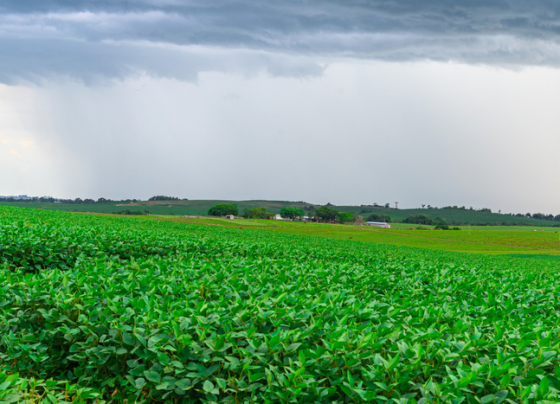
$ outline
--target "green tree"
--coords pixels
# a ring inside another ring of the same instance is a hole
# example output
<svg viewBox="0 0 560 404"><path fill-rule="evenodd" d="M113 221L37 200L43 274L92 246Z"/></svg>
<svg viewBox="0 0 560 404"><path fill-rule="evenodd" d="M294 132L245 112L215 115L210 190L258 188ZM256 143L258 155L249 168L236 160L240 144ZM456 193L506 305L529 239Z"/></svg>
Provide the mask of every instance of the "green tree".
<svg viewBox="0 0 560 404"><path fill-rule="evenodd" d="M414 216L410 216L403 221L403 223L411 223L418 224L431 225L433 221L425 215L421 214L420 215Z"/></svg>
<svg viewBox="0 0 560 404"><path fill-rule="evenodd" d="M327 206L323 206L323 207L316 209L313 213L316 219L323 221L327 221L336 220L338 216L339 212L338 211Z"/></svg>
<svg viewBox="0 0 560 404"><path fill-rule="evenodd" d="M175 200L179 200L179 198L178 197L174 197L162 195L156 195L158 196L154 196L148 199L148 201L162 201Z"/></svg>
<svg viewBox="0 0 560 404"><path fill-rule="evenodd" d="M438 226L448 226L447 222L445 220L440 218L441 217L436 217L432 222L433 225Z"/></svg>
<svg viewBox="0 0 560 404"><path fill-rule="evenodd" d="M349 223L354 221L354 213L352 212L340 212L338 215L338 220L342 223Z"/></svg>
<svg viewBox="0 0 560 404"><path fill-rule="evenodd" d="M238 214L238 209L236 204L219 204L211 207L208 212L208 216L220 216L233 215L237 216Z"/></svg>
<svg viewBox="0 0 560 404"><path fill-rule="evenodd" d="M280 211L280 215L284 218L295 219L293 218L305 216L305 211L302 209L297 207L293 207L287 206L289 207L283 207Z"/></svg>
<svg viewBox="0 0 560 404"><path fill-rule="evenodd" d="M390 222L391 220L390 216L385 214L373 214L369 216L368 215L367 221L380 222Z"/></svg>
<svg viewBox="0 0 560 404"><path fill-rule="evenodd" d="M268 212L266 207L258 207L254 208L250 208L244 209L243 215L241 215L245 218L254 219L268 219L272 217L272 213Z"/></svg>

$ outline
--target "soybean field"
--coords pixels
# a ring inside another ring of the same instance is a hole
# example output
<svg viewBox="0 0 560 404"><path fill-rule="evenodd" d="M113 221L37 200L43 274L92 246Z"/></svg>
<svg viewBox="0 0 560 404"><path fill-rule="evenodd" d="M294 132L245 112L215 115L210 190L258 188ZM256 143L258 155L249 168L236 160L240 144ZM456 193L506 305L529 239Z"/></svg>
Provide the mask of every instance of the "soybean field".
<svg viewBox="0 0 560 404"><path fill-rule="evenodd" d="M0 206L0 402L161 403L549 403L560 401L560 261L450 252L296 234L176 222L87 215Z"/></svg>

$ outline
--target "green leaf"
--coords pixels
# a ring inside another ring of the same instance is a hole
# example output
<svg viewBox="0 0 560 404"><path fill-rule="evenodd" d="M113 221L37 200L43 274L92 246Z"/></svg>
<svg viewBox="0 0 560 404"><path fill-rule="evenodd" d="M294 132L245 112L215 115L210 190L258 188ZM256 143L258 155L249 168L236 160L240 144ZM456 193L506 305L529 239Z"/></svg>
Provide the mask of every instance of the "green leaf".
<svg viewBox="0 0 560 404"><path fill-rule="evenodd" d="M134 341L135 341L133 337L128 333L127 332L123 332L123 342L128 345L134 345Z"/></svg>
<svg viewBox="0 0 560 404"><path fill-rule="evenodd" d="M161 378L159 374L153 371L144 371L144 374L148 380L154 383L159 383L161 380Z"/></svg>
<svg viewBox="0 0 560 404"><path fill-rule="evenodd" d="M340 387L344 393L350 397L352 397L354 394L351 388L343 384L344 385L340 385Z"/></svg>
<svg viewBox="0 0 560 404"><path fill-rule="evenodd" d="M203 387L204 391L209 392L211 392L214 388L214 387L213 383L207 380L206 380L203 385Z"/></svg>
<svg viewBox="0 0 560 404"><path fill-rule="evenodd" d="M206 377L211 376L214 372L220 368L220 365L216 364L217 365L214 365L205 370L205 375Z"/></svg>
<svg viewBox="0 0 560 404"><path fill-rule="evenodd" d="M293 343L289 345L288 345L286 349L287 352L290 352L296 350L300 346L303 344L299 343Z"/></svg>
<svg viewBox="0 0 560 404"><path fill-rule="evenodd" d="M509 392L507 391L509 390L502 390L493 395L495 396L494 401L495 404L499 404L503 402L507 397Z"/></svg>
<svg viewBox="0 0 560 404"><path fill-rule="evenodd" d="M494 396L492 393L481 398L481 402L482 404L486 404L493 401L494 400Z"/></svg>
<svg viewBox="0 0 560 404"><path fill-rule="evenodd" d="M305 354L303 350L302 350L298 352L298 354L301 366L305 366L306 359Z"/></svg>
<svg viewBox="0 0 560 404"><path fill-rule="evenodd" d="M397 366L399 363L400 359L400 355L398 353L394 358L389 361L387 370L390 371L397 367Z"/></svg>
<svg viewBox="0 0 560 404"><path fill-rule="evenodd" d="M143 388L146 383L146 380L143 378L137 378L135 381L135 385L137 389L139 389Z"/></svg>
<svg viewBox="0 0 560 404"><path fill-rule="evenodd" d="M216 381L219 387L223 390L225 390L227 385L227 384L226 380L219 378L217 378Z"/></svg>
<svg viewBox="0 0 560 404"><path fill-rule="evenodd" d="M508 373L507 375L503 376L500 382L500 387L501 389L505 389L511 382L511 377Z"/></svg>
<svg viewBox="0 0 560 404"><path fill-rule="evenodd" d="M459 380L458 387L460 389L464 388L469 385L471 381L471 377L468 375L463 377Z"/></svg>
<svg viewBox="0 0 560 404"><path fill-rule="evenodd" d="M541 380L539 387L540 390L542 395L545 396L547 395L550 389L549 381L547 377L543 377Z"/></svg>
<svg viewBox="0 0 560 404"><path fill-rule="evenodd" d="M187 378L183 378L175 382L175 386L179 389L183 390L187 390L191 388L192 387L191 382L191 380Z"/></svg>
<svg viewBox="0 0 560 404"><path fill-rule="evenodd" d="M521 395L521 399L525 399L526 398L530 395L531 391L531 385L529 385L522 391Z"/></svg>
<svg viewBox="0 0 560 404"><path fill-rule="evenodd" d="M350 386L353 387L355 383L351 373L349 372L347 372L347 375L349 383Z"/></svg>

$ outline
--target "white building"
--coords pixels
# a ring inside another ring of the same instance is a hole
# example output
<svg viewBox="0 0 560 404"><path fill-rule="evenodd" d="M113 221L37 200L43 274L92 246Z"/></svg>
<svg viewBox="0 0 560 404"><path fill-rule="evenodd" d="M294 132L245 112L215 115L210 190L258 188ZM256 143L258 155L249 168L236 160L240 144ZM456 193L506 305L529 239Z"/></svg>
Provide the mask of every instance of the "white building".
<svg viewBox="0 0 560 404"><path fill-rule="evenodd" d="M272 219L275 220L283 220L280 214L275 214Z"/></svg>
<svg viewBox="0 0 560 404"><path fill-rule="evenodd" d="M366 222L367 226L377 227L382 228L391 228L391 227L388 223L384 222Z"/></svg>
<svg viewBox="0 0 560 404"><path fill-rule="evenodd" d="M226 215L225 218L228 219L235 219L235 216L233 215Z"/></svg>

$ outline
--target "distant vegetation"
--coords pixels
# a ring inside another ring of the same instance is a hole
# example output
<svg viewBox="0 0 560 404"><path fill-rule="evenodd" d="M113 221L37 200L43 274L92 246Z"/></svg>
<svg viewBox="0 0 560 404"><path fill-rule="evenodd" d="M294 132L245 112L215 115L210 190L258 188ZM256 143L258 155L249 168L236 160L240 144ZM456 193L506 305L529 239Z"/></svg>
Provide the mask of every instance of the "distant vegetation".
<svg viewBox="0 0 560 404"><path fill-rule="evenodd" d="M340 213L338 211L328 206L323 206L313 211L312 213L315 218L324 222L335 221Z"/></svg>
<svg viewBox="0 0 560 404"><path fill-rule="evenodd" d="M258 207L254 208L244 209L243 215L241 215L245 218L250 219L268 219L272 218L273 214L273 213L268 212L266 207Z"/></svg>
<svg viewBox="0 0 560 404"><path fill-rule="evenodd" d="M208 211L208 216L221 216L232 215L237 216L238 214L238 208L236 204L217 204L219 205L212 206Z"/></svg>
<svg viewBox="0 0 560 404"><path fill-rule="evenodd" d="M335 206L330 203L311 212L311 214L317 221L324 222L331 222L350 223L355 221L356 219L353 212L340 212L330 206Z"/></svg>
<svg viewBox="0 0 560 404"><path fill-rule="evenodd" d="M447 225L446 221L438 217L432 220L425 215L419 215L415 216L410 216L402 222L405 223L419 224L428 225L441 226L445 226Z"/></svg>
<svg viewBox="0 0 560 404"><path fill-rule="evenodd" d="M384 222L389 223L391 220L390 216L385 214L371 214L373 215L368 216L367 221L378 222Z"/></svg>
<svg viewBox="0 0 560 404"><path fill-rule="evenodd" d="M116 214L127 215L146 215L150 213L147 211L131 211L127 209L119 212L115 212Z"/></svg>
<svg viewBox="0 0 560 404"><path fill-rule="evenodd" d="M350 223L354 222L355 219L354 214L353 212L339 212L338 215L338 221L341 223Z"/></svg>
<svg viewBox="0 0 560 404"><path fill-rule="evenodd" d="M314 205L307 202L252 200L248 201L200 200L189 200L160 195L150 198L150 201L141 201L137 199L113 200L105 198L94 199L63 199L48 197L0 197L0 205L23 206L50 210L117 213L124 211L122 205L135 204L134 210L147 211L151 214L164 215L206 215L210 208L218 204L238 204L238 212L258 207L266 207L268 213L273 215L279 213L284 207L292 207L302 209L309 216L317 216L313 212L322 208L321 205ZM447 206L438 208L430 205L424 205L420 208L412 209L397 209L386 204L382 205L377 204L356 206L335 206L331 203L325 206L337 212L336 216L329 215L326 221L343 222L348 218L339 218L338 213L354 212L353 216L354 220L361 220L360 216L368 219L373 215L388 215L392 223L403 223L407 218L424 215L432 221L439 217L451 226L471 225L476 226L538 226L560 227L560 215L547 214L541 213L505 214L500 211L496 212L489 208L474 209L463 206ZM372 221L387 221L376 218Z"/></svg>
<svg viewBox="0 0 560 404"><path fill-rule="evenodd" d="M147 201L169 201L180 200L180 198L176 197L167 196L161 195L157 196L154 196L148 199L150 200ZM187 200L186 198L185 200Z"/></svg>
<svg viewBox="0 0 560 404"><path fill-rule="evenodd" d="M305 216L305 212L303 209L296 207L290 206L286 206L288 207L284 207L280 210L280 214L282 218L294 219L298 217L302 217Z"/></svg>

